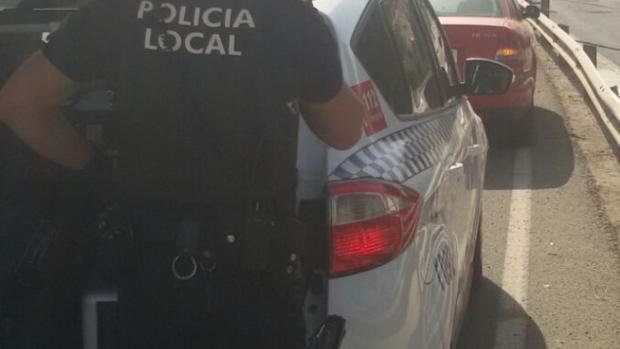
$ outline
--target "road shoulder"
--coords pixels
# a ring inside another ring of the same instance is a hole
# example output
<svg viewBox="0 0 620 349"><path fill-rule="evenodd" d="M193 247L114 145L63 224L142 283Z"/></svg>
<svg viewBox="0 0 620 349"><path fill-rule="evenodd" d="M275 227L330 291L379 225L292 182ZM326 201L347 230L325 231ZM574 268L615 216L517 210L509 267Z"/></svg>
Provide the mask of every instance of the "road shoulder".
<svg viewBox="0 0 620 349"><path fill-rule="evenodd" d="M560 64L556 64L557 59L552 51L548 52L544 47L536 44L536 52L539 62L545 67L545 71L558 94L565 113L564 118L568 132L576 146L576 155L582 158L588 169L588 173L579 174L588 178L588 186L591 193L596 200L600 211L600 220L605 223L605 230L609 236L610 248L615 250L618 264L620 265L620 251L619 247L620 233L620 166L611 146L602 131L597 118L587 99L581 89L576 87L576 79L570 80L570 72L563 71Z"/></svg>

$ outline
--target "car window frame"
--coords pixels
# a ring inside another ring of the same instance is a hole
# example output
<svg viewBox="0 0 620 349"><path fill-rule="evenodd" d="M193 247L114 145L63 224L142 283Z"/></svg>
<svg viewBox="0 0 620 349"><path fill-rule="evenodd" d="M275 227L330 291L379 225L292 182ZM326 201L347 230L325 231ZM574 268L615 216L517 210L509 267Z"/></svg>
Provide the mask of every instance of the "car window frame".
<svg viewBox="0 0 620 349"><path fill-rule="evenodd" d="M408 0L413 2L414 7L418 7L414 14L420 22L424 23L421 11L425 6L431 16L431 20L435 23L440 30L441 39L445 50L446 60L452 71L452 79L454 83L453 85L448 85L443 87L444 99L444 105L448 104L457 97L460 95L455 92L463 81L453 55L451 46L444 30L432 6L428 0ZM422 30L426 32L427 40L427 44L433 53L436 49L432 43L430 29L426 25L422 25ZM440 70L441 68L437 56L433 54L435 65L436 74L440 74ZM441 79L438 79L440 86L444 83Z"/></svg>

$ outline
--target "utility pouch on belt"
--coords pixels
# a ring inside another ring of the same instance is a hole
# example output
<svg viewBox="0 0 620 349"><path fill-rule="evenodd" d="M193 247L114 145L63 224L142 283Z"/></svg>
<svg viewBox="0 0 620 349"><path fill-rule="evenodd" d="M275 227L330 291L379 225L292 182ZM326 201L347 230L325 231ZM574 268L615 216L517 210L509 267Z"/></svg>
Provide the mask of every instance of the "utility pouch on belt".
<svg viewBox="0 0 620 349"><path fill-rule="evenodd" d="M241 243L241 270L256 271L263 271L276 270L285 271L288 264L295 261L303 255L304 251L306 231L305 226L302 222L293 217L273 214L269 211L253 208L247 217Z"/></svg>
<svg viewBox="0 0 620 349"><path fill-rule="evenodd" d="M27 247L15 267L15 277L20 287L25 288L32 287L40 278L48 258L50 249L52 247L55 231L51 222L45 220L40 222L39 229L35 231L30 240Z"/></svg>
<svg viewBox="0 0 620 349"><path fill-rule="evenodd" d="M244 230L242 236L240 262L242 270L253 271L265 271L269 268L272 250L273 249L276 236L276 224L274 216L262 210L256 204L249 212L245 220Z"/></svg>
<svg viewBox="0 0 620 349"><path fill-rule="evenodd" d="M0 349L3 349L4 342L14 335L14 320L19 310L19 306L31 291L42 284L47 265L50 261L50 251L53 247L53 243L56 232L51 222L35 217L22 217L18 215L14 217L2 217L0 211L0 229L9 229L17 227L18 229L10 230L11 234L5 235L14 241L2 241L1 243L9 246L0 257L0 309ZM20 237L25 240L17 241Z"/></svg>
<svg viewBox="0 0 620 349"><path fill-rule="evenodd" d="M287 217L282 219L282 237L286 243L285 250L285 256L288 260L287 263L292 264L305 255L306 237L306 225L301 221L292 217Z"/></svg>
<svg viewBox="0 0 620 349"><path fill-rule="evenodd" d="M96 244L96 248L95 269L100 276L109 281L115 281L119 275L120 262L125 254L134 245L134 236L128 213L123 209L116 206L111 206L99 212L98 216L94 223L87 227L87 232Z"/></svg>

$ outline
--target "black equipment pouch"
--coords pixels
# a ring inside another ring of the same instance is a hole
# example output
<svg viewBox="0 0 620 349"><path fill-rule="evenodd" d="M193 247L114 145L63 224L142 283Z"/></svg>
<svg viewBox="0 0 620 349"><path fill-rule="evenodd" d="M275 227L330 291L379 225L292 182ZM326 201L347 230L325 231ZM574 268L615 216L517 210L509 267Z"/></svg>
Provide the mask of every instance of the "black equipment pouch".
<svg viewBox="0 0 620 349"><path fill-rule="evenodd" d="M52 248L55 232L53 225L48 220L41 220L32 225L33 231L19 231L14 233L21 234L32 234L27 239L24 251L18 255L17 261L8 261L12 266L9 275L0 275L0 349L3 348L3 343L9 339L13 334L13 323L19 309L19 305L29 292L41 282L45 271L45 266L49 260L50 249ZM3 241L7 245L10 241Z"/></svg>
<svg viewBox="0 0 620 349"><path fill-rule="evenodd" d="M116 206L112 205L104 209L99 212L95 221L87 228L87 232L95 243L96 247L95 269L101 277L109 281L117 281L121 261L126 251L133 247L134 241L134 235L129 215L127 211Z"/></svg>
<svg viewBox="0 0 620 349"><path fill-rule="evenodd" d="M24 329L37 321L32 322L31 316L40 319L49 318L49 308L40 304L63 304L72 307L79 297L72 298L68 296L78 289L85 271L90 266L89 239L83 237L83 226L63 210L56 215L44 215L16 205L2 207L4 215L0 217L0 225L5 240L1 255L2 269L0 277L0 338L24 338ZM42 331L41 336L46 337L48 332ZM65 325L58 323L60 328Z"/></svg>
<svg viewBox="0 0 620 349"><path fill-rule="evenodd" d="M253 271L266 271L270 265L270 261L276 236L276 226L275 217L262 208L258 202L248 210L245 222L244 230L241 239L241 245L240 266L242 270Z"/></svg>
<svg viewBox="0 0 620 349"><path fill-rule="evenodd" d="M298 259L305 257L306 245L306 237L307 235L306 224L296 218L291 217L287 217L282 220L284 238L286 242L286 247L287 257L290 262L294 262Z"/></svg>
<svg viewBox="0 0 620 349"><path fill-rule="evenodd" d="M15 277L18 284L21 289L26 289L34 286L40 278L43 271L46 260L53 242L55 231L51 222L46 220L42 220L39 225L39 229L34 233L26 249L22 255L15 268Z"/></svg>
<svg viewBox="0 0 620 349"><path fill-rule="evenodd" d="M244 230L241 239L240 266L242 270L259 272L272 271L276 274L284 272L291 274L290 269L303 257L304 253L306 234L306 228L304 223L294 217L275 213L273 209L264 207L259 203L254 203L246 217Z"/></svg>

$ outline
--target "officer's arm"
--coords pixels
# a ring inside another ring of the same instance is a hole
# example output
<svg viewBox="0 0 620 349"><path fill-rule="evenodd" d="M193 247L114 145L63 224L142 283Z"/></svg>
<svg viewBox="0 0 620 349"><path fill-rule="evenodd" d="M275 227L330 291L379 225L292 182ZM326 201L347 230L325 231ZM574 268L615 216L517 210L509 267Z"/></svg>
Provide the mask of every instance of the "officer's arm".
<svg viewBox="0 0 620 349"><path fill-rule="evenodd" d="M65 76L54 66L48 60L41 52L37 52L22 64L0 91L0 120L16 133L23 141L42 156L67 167L75 169L83 168L90 159L90 146L73 128L67 121L59 110L59 106L67 100L76 90L77 84Z"/></svg>
<svg viewBox="0 0 620 349"><path fill-rule="evenodd" d="M347 85L343 83L335 97L328 101L323 103L302 103L302 109L305 121L317 136L331 147L342 150L347 149L354 145L359 139L361 135L362 121L365 111L362 103L359 99Z"/></svg>

